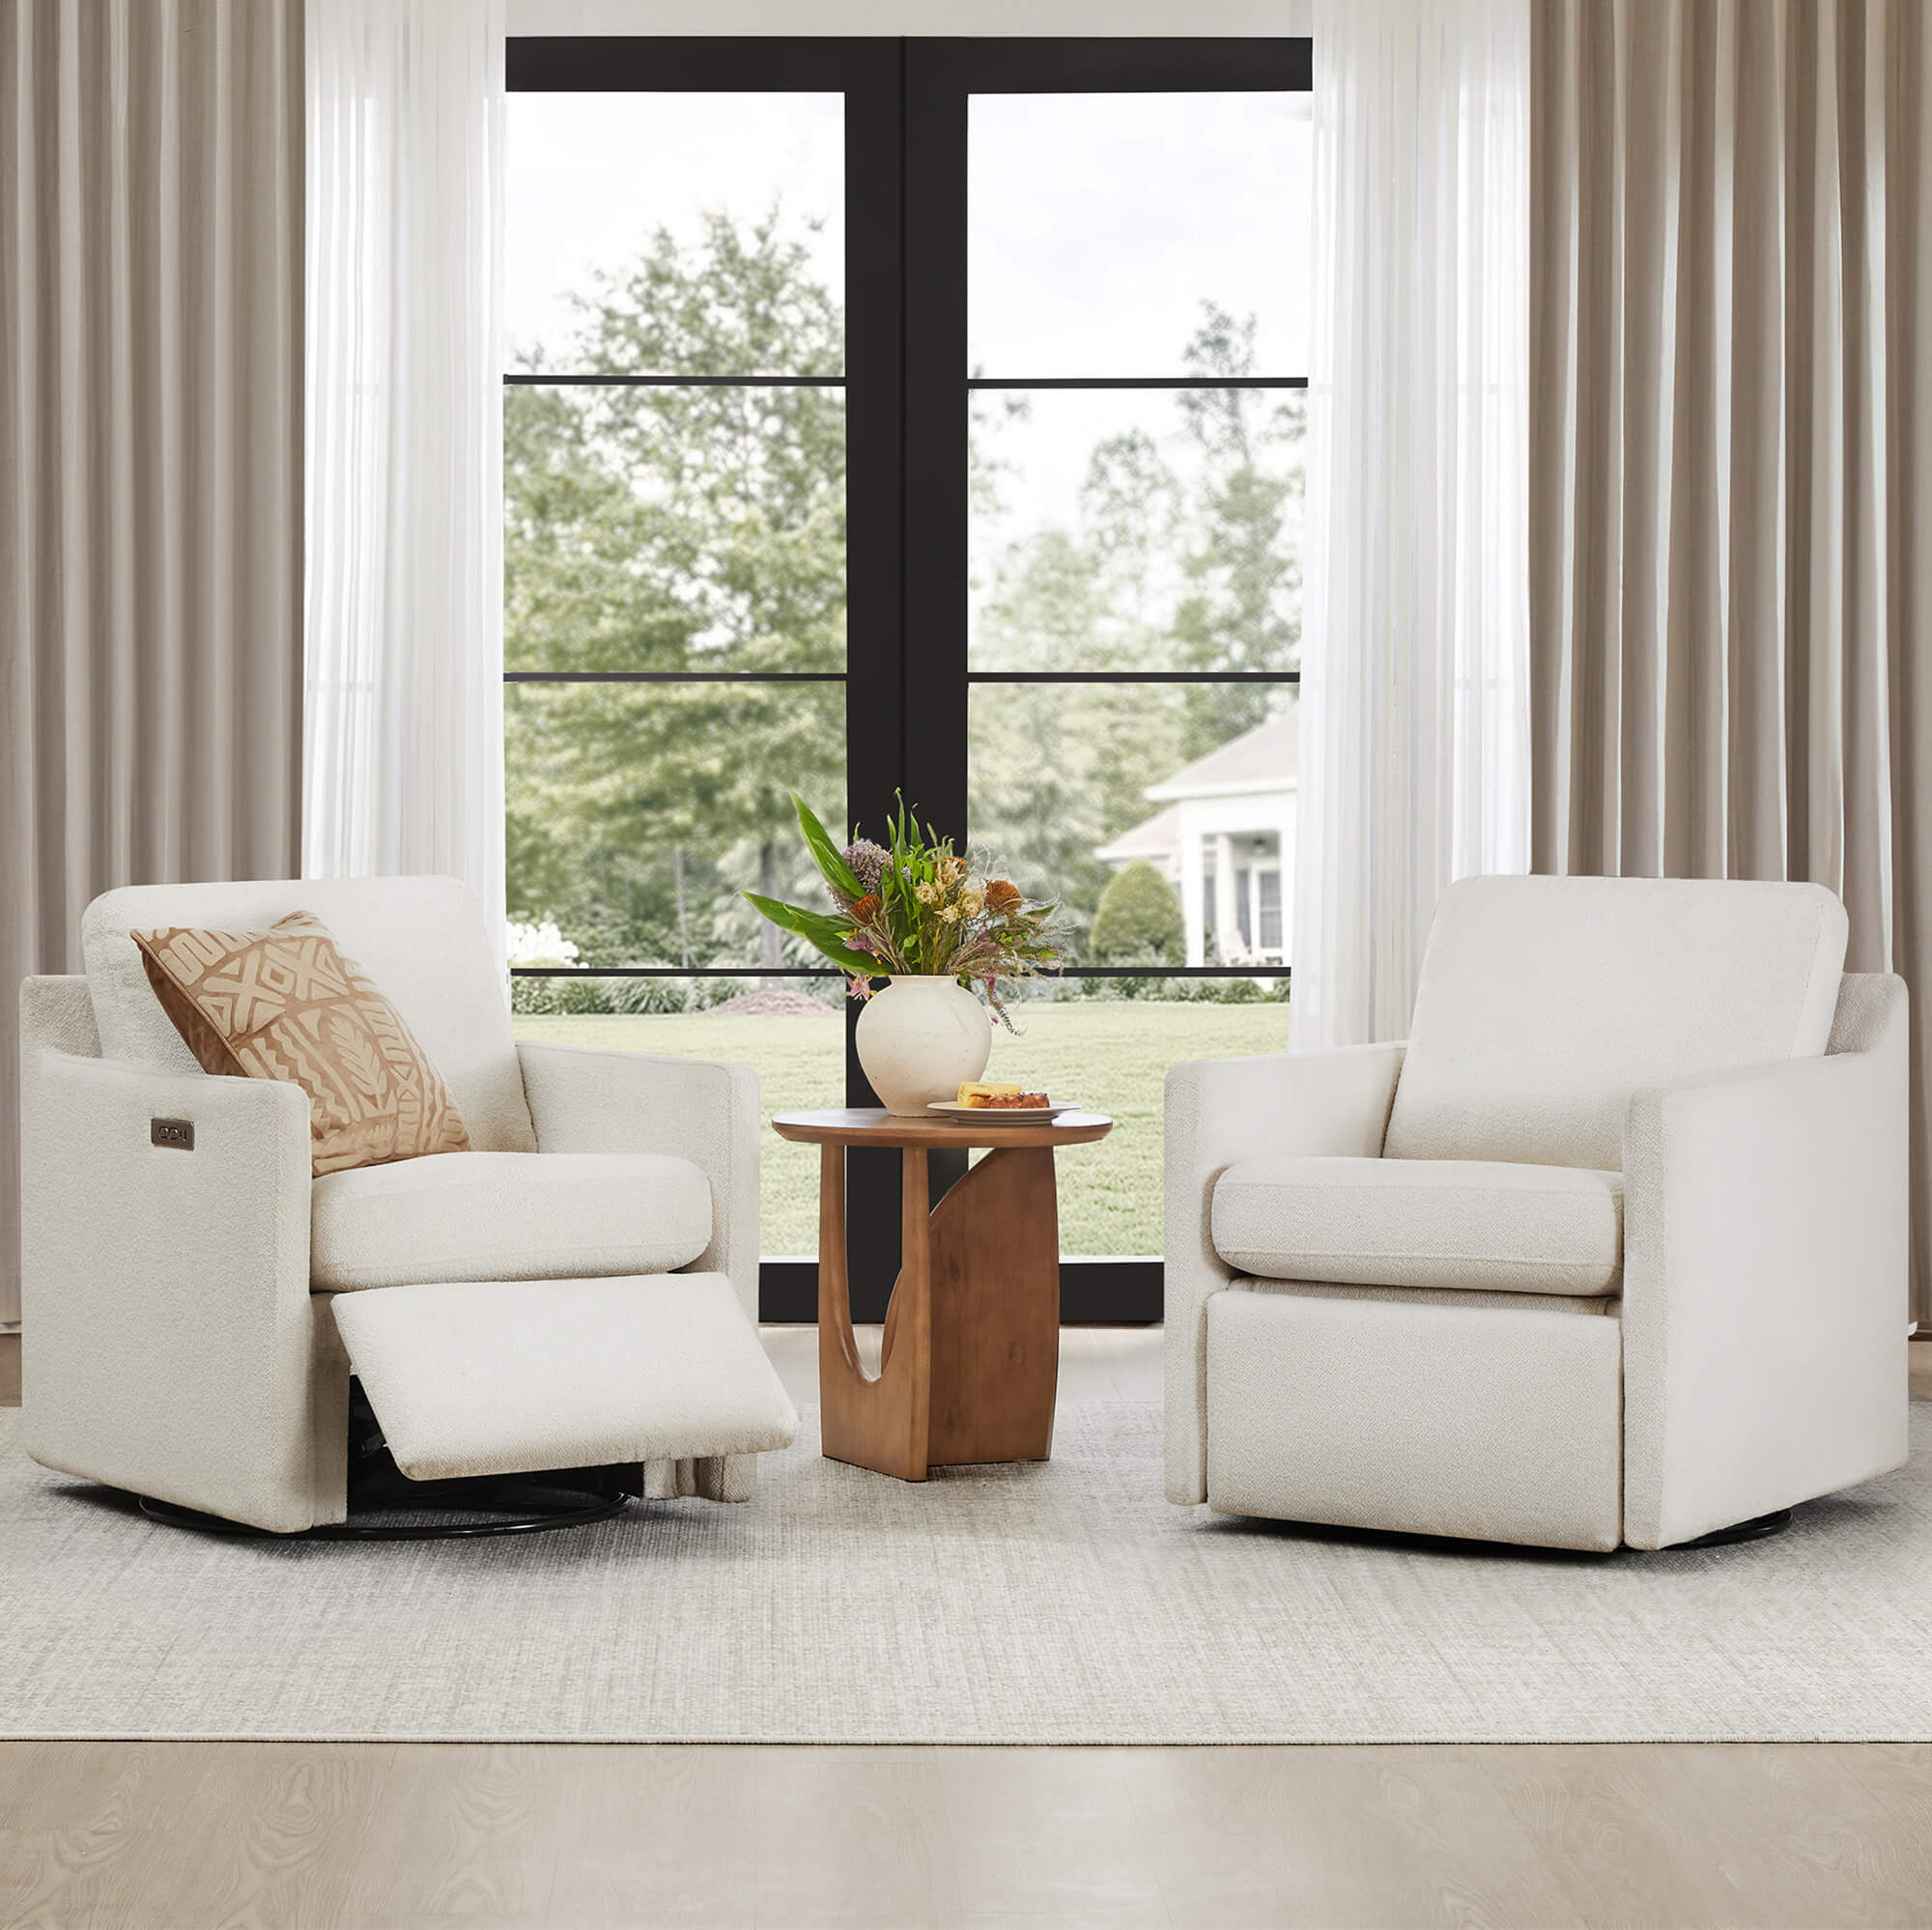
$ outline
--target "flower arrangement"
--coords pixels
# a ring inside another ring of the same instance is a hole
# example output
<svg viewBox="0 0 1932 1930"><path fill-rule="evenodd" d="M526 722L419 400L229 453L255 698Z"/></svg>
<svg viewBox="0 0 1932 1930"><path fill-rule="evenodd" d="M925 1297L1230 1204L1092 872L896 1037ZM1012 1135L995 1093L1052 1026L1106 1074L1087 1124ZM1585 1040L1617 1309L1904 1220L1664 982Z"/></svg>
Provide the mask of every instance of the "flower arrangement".
<svg viewBox="0 0 1932 1930"><path fill-rule="evenodd" d="M792 796L803 837L837 910L827 913L785 903L749 892L741 894L767 919L807 941L848 974L852 997L870 998L875 977L945 977L979 994L1001 1024L1013 1031L1005 1001L1018 981L1058 969L1065 927L1055 903L1031 900L1010 881L976 868L901 805L883 845L859 837L840 847L800 797Z"/></svg>

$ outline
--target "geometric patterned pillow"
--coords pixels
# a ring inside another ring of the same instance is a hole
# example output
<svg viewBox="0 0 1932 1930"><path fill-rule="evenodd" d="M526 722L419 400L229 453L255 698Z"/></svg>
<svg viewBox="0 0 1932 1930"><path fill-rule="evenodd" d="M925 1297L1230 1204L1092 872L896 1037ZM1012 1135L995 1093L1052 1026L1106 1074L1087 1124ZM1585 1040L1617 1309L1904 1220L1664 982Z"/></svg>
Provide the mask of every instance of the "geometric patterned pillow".
<svg viewBox="0 0 1932 1930"><path fill-rule="evenodd" d="M179 927L132 932L151 983L169 1017L205 1071L298 1083L311 1097L313 1174L471 1149L464 1121L444 1083L394 1007L355 962L342 954L326 925L312 914L298 911L265 930L229 933Z"/></svg>

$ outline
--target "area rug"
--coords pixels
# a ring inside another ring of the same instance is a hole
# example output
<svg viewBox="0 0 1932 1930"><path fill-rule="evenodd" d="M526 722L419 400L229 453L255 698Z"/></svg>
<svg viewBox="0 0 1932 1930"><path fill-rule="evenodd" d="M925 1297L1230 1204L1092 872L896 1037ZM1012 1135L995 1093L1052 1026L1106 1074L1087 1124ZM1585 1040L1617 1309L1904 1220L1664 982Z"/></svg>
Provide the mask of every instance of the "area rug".
<svg viewBox="0 0 1932 1930"><path fill-rule="evenodd" d="M1932 1740L1932 1486L1924 1451L1900 1474L1804 1508L1781 1539L1705 1552L1595 1558L1232 1520L1163 1502L1158 1408L1125 1402L1063 1406L1051 1462L948 1471L916 1488L820 1459L812 1414L796 1448L768 1458L754 1505L635 1504L625 1518L585 1529L481 1544L315 1545L221 1539L150 1523L122 1498L34 1467L19 1451L17 1413L0 1415L0 1735L43 1738L1131 1744L1697 1740Z"/></svg>

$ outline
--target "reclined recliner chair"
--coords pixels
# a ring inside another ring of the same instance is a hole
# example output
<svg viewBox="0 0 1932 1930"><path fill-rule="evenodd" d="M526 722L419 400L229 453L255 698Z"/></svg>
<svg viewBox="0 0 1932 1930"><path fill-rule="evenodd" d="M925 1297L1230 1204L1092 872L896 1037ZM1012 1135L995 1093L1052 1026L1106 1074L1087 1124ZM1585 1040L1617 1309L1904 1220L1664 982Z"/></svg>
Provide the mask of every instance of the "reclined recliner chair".
<svg viewBox="0 0 1932 1930"><path fill-rule="evenodd" d="M515 1041L475 898L455 879L399 878L140 887L104 894L83 917L84 976L29 978L21 990L23 1416L26 1450L42 1464L227 1523L284 1534L341 1525L349 1515L352 1373L405 1484L594 1469L588 1498L610 1493L607 1513L628 1494L750 1500L759 1453L790 1443L798 1419L756 1338L759 1125L756 1080L748 1067ZM151 989L130 930L162 926L254 930L300 909L316 914L394 1005L451 1091L474 1149L311 1176L310 1100L299 1085L203 1073Z"/></svg>
<svg viewBox="0 0 1932 1930"><path fill-rule="evenodd" d="M1179 1065L1166 1095L1166 1484L1169 1500L1239 1515L1584 1549L1647 1548L1775 1531L1792 1505L1893 1469L1908 1454L1907 988L1895 976L1844 974L1844 908L1821 886L1734 882L1491 876L1453 884L1435 912L1406 1042Z"/></svg>

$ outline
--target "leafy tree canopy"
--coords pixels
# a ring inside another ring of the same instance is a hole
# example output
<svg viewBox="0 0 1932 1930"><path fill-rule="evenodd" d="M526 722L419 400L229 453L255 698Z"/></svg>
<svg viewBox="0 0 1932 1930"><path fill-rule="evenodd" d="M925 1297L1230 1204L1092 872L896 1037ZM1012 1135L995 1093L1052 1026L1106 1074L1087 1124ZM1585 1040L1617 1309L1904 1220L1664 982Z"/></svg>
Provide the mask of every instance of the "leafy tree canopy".
<svg viewBox="0 0 1932 1930"><path fill-rule="evenodd" d="M512 387L505 396L505 597L508 667L539 671L842 670L845 663L845 442L842 394L837 389L558 385ZM773 898L810 894L813 878L791 827L791 789L836 820L844 789L843 692L838 684L513 684L506 693L511 917L555 921L588 963L815 963L735 896L749 883ZM1172 435L1130 429L1094 448L1073 525L1029 530L990 562L975 645L980 662L1013 667L1268 668L1293 667L1298 650L1301 398L1288 391L1179 390ZM1080 924L1094 918L1109 876L1094 850L1149 812L1144 787L1262 719L1271 696L1266 686L1131 688L980 685L971 695L974 843L999 854L1031 892L1060 897ZM843 311L810 271L809 250L777 212L750 224L712 214L692 245L656 231L623 271L601 278L578 300L578 335L555 366L564 373L688 375L753 371L835 376L843 367ZM1226 382L1253 372L1253 326L1209 306L1187 351L1188 371ZM981 404L970 481L975 516L995 513L1006 475L998 441L1006 406Z"/></svg>
<svg viewBox="0 0 1932 1930"><path fill-rule="evenodd" d="M837 388L513 387L505 407L506 659L511 668L538 670L836 670L844 667L845 461L843 401ZM509 843L512 917L552 917L584 948L585 962L783 962L779 938L737 900L734 888L752 878L775 895L805 884L788 801L794 787L837 810L843 791L843 695L838 685L511 685L508 700ZM571 373L836 373L842 363L842 315L775 214L746 229L714 214L694 250L660 229L632 267L582 297Z"/></svg>

